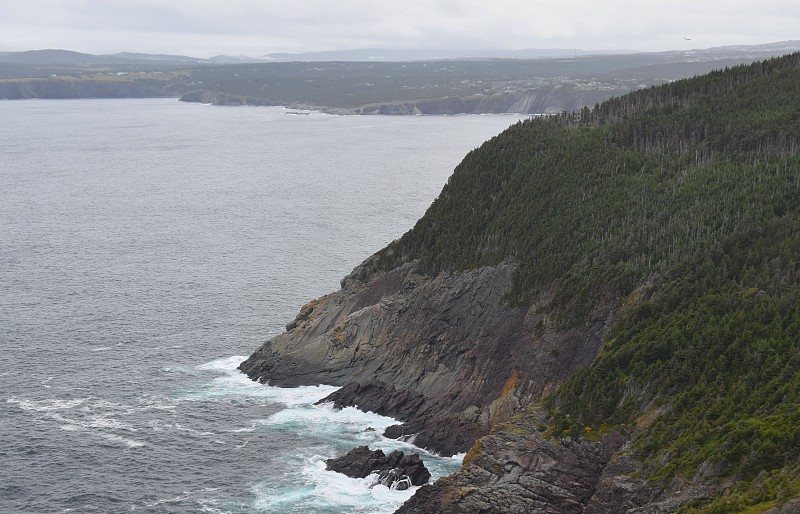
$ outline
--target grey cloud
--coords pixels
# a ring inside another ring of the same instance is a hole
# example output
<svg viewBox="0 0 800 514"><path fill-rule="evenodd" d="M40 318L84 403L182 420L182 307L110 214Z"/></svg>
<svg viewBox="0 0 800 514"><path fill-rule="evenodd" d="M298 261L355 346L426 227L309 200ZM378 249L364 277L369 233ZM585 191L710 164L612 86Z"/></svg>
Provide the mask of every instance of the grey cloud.
<svg viewBox="0 0 800 514"><path fill-rule="evenodd" d="M800 3L786 0L747 1L743 0L681 0L641 2L610 0L605 2L570 0L497 0L490 2L474 0L406 0L402 2L373 0L195 0L191 2L156 0L30 0L0 3L0 40L4 46L60 47L100 53L114 48L135 51L185 52L190 50L201 56L222 52L235 53L258 47L258 51L304 51L361 47L415 48L480 48L575 47L591 49L624 48L650 50L686 48L682 35L691 34L697 46L766 42L796 38L796 27L800 25Z"/></svg>

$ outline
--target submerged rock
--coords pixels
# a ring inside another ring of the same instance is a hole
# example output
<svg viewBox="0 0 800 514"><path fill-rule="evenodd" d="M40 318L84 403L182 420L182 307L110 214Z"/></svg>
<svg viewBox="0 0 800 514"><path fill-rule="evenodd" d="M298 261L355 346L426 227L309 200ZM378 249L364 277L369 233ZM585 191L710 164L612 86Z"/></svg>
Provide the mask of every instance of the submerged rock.
<svg viewBox="0 0 800 514"><path fill-rule="evenodd" d="M326 469L341 473L353 478L365 478L371 473L376 470L380 470L385 458L384 452L380 450L369 451L368 446L364 445L353 449L343 456L326 460Z"/></svg>
<svg viewBox="0 0 800 514"><path fill-rule="evenodd" d="M343 456L326 460L326 468L346 475L352 478L365 478L370 475L377 472L377 478L374 485L380 484L396 490L402 490L427 483L431 476L418 454L406 455L402 452L396 450L387 455L381 450L371 450L365 445L353 449Z"/></svg>

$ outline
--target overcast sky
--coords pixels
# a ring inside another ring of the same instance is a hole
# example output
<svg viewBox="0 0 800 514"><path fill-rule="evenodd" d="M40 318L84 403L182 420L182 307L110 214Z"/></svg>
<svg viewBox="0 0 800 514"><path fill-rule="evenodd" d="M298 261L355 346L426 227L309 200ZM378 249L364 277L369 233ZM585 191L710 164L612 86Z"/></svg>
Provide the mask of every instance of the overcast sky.
<svg viewBox="0 0 800 514"><path fill-rule="evenodd" d="M98 54L122 51L157 53L177 53L206 58L218 54L259 56L270 52L294 52L364 48L429 49L516 49L531 48L628 49L650 51L697 48L737 44L753 44L800 39L800 1L796 0L437 0L19 0L0 0L0 51L59 48Z"/></svg>

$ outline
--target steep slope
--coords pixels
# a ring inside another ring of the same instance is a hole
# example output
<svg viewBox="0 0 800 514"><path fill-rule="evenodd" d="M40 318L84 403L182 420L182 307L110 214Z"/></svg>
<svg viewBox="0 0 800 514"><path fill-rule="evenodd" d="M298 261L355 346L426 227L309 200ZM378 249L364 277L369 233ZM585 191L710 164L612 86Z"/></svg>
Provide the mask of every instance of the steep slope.
<svg viewBox="0 0 800 514"><path fill-rule="evenodd" d="M342 290L307 304L285 334L273 338L239 367L252 378L282 387L322 383L345 386L328 399L340 405L353 405L401 419L406 424L388 430L390 437L415 434L416 444L449 455L467 450L476 438L487 433L496 422L507 419L520 404L550 391L580 365L590 363L599 346L602 323L567 331L541 330L526 309L505 307L500 300L510 286L514 265L504 264L452 275L444 273L432 278L418 275L410 263L385 273L371 271L369 260L343 281ZM535 371L523 365L528 362L540 362Z"/></svg>
<svg viewBox="0 0 800 514"><path fill-rule="evenodd" d="M445 452L461 450L486 433L471 449L462 471L422 490L401 511L408 512L627 512L641 508L645 512L766 510L800 493L800 283L800 155L800 53L637 92L579 112L518 123L471 153L460 163L439 197L413 229L368 260L343 281L343 289L305 307L287 333L268 342L240 367L254 379L287 386L323 382L346 386L331 400L394 415L407 423L387 435L417 434L417 443Z"/></svg>

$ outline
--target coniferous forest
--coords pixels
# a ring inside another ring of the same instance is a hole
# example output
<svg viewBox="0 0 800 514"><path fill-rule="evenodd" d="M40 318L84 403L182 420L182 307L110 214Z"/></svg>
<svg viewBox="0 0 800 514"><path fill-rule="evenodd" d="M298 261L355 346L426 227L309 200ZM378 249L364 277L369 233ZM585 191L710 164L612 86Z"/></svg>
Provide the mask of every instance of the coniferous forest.
<svg viewBox="0 0 800 514"><path fill-rule="evenodd" d="M546 400L551 422L545 430L553 437L588 437L586 427L630 433L645 476L656 487L679 480L718 483L721 495L686 508L693 512L758 512L800 493L800 105L800 54L794 54L643 90L574 113L532 118L514 125L467 156L417 226L378 254L384 270L412 260L427 275L460 271L510 261L517 264L513 286L504 299L510 305L538 309L549 324L563 330L584 325L608 312L617 313L599 355Z"/></svg>

